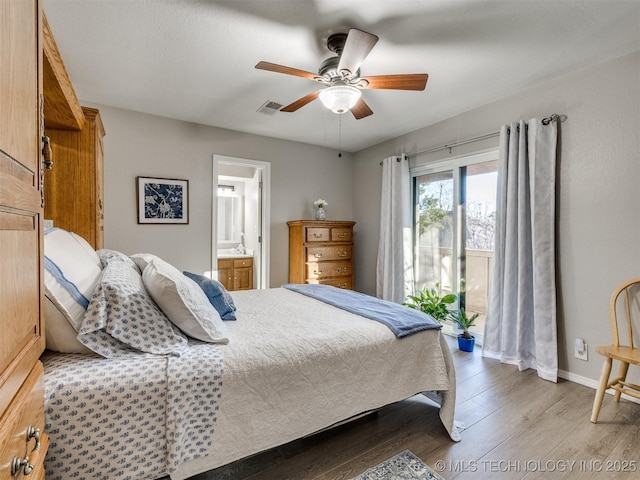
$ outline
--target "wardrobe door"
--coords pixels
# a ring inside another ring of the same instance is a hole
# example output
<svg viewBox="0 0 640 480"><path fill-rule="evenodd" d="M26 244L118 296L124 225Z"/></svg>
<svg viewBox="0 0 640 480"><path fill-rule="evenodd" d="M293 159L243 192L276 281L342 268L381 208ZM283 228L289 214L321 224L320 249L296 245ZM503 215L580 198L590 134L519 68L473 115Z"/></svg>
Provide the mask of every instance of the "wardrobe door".
<svg viewBox="0 0 640 480"><path fill-rule="evenodd" d="M43 294L42 253L43 240L42 229L41 160L41 103L42 81L40 44L41 14L39 2L35 0L1 0L0 5L0 139L0 330L0 457L0 478L22 478L21 473L33 472L35 478L42 476L42 461L46 452L47 438L42 432L44 421L44 407L42 369L39 358L44 348L43 324L41 315Z"/></svg>

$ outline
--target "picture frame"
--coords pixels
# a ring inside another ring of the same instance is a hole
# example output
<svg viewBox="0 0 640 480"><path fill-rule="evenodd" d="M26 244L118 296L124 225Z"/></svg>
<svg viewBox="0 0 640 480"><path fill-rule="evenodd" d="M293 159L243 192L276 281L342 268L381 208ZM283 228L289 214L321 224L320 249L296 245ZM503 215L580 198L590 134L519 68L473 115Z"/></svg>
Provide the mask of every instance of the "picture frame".
<svg viewBox="0 0 640 480"><path fill-rule="evenodd" d="M138 224L189 224L188 180L138 176L136 180Z"/></svg>

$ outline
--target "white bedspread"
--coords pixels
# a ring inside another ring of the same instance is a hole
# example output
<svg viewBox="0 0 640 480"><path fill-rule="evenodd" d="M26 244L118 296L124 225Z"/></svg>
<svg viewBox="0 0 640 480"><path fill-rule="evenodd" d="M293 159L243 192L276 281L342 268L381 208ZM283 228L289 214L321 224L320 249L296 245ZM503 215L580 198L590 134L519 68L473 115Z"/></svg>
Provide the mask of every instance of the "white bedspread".
<svg viewBox="0 0 640 480"><path fill-rule="evenodd" d="M454 440L460 440L454 425L455 373L449 349L439 330L424 331L400 340L384 325L335 308L322 302L285 289L231 292L238 309L236 322L228 322L230 341L224 352L225 371L223 377L222 400L218 414L212 450L208 456L184 463L171 477L175 479L182 479L315 432L359 413L398 401L423 391L441 391L444 399L440 414L444 425Z"/></svg>
<svg viewBox="0 0 640 480"><path fill-rule="evenodd" d="M142 355L108 360L94 355L48 353L42 358L45 366L45 417L52 444L46 459L47 478L123 478L154 479L170 474L172 479L183 479L315 432L357 414L398 401L422 391L439 391L442 395L441 418L452 439L460 440L454 425L455 377L450 351L439 330L424 331L400 340L385 326L288 290L273 289L232 292L239 320L227 322L231 342L224 346L194 344L180 359ZM221 355L225 360L220 386Z"/></svg>

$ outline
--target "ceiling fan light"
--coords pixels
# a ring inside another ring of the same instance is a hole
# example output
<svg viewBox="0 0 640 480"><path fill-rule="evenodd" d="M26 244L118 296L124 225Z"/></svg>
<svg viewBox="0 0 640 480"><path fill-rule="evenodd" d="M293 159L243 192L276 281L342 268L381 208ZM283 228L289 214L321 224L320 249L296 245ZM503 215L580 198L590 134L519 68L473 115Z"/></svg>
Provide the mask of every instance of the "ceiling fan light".
<svg viewBox="0 0 640 480"><path fill-rule="evenodd" d="M328 87L320 92L319 97L325 107L335 113L342 114L350 110L359 101L362 92L356 87L345 85L338 85L336 86Z"/></svg>

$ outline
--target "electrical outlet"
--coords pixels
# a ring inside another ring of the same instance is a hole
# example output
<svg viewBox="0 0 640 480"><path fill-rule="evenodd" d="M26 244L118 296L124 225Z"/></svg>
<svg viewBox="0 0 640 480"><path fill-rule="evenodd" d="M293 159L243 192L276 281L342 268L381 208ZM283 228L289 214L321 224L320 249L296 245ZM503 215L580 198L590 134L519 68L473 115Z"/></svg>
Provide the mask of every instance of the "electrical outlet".
<svg viewBox="0 0 640 480"><path fill-rule="evenodd" d="M588 344L582 339L576 338L574 346L574 354L575 358L585 361L588 361Z"/></svg>

